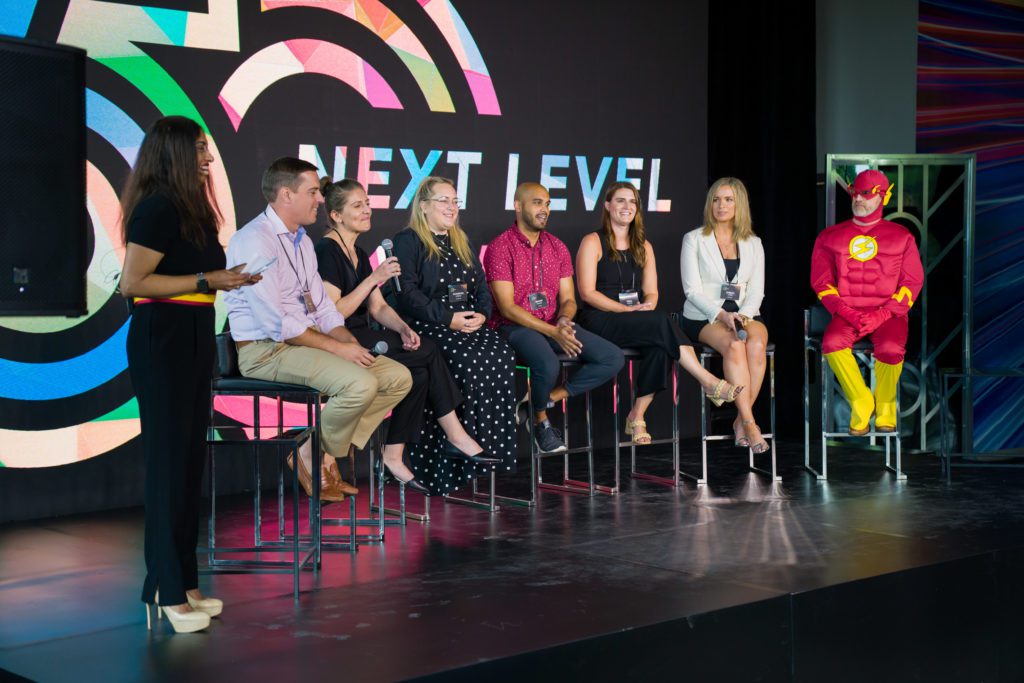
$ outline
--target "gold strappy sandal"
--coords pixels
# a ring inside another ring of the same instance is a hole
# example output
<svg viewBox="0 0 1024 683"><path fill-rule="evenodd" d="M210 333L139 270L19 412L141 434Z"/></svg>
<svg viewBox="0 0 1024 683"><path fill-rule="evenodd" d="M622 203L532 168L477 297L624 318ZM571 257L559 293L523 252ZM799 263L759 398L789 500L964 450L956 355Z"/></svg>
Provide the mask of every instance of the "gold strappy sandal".
<svg viewBox="0 0 1024 683"><path fill-rule="evenodd" d="M652 437L646 430L646 422L643 420L632 420L626 419L625 433L631 436L632 443L636 445L648 445L652 442Z"/></svg>
<svg viewBox="0 0 1024 683"><path fill-rule="evenodd" d="M737 396L741 393L744 388L743 386L737 386L729 384L726 380L720 379L715 386L713 391L709 393L705 387L704 391L705 395L716 407L720 407L724 402L733 402ZM723 389L729 386L729 391L723 394Z"/></svg>

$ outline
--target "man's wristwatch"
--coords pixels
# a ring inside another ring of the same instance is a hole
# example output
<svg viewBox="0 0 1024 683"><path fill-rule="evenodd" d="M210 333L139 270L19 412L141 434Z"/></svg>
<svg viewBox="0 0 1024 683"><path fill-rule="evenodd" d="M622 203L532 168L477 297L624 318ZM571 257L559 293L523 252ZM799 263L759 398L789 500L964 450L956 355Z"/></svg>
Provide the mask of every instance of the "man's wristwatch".
<svg viewBox="0 0 1024 683"><path fill-rule="evenodd" d="M210 290L209 284L206 278L205 273L200 272L196 274L197 282L197 291L204 294L208 294Z"/></svg>

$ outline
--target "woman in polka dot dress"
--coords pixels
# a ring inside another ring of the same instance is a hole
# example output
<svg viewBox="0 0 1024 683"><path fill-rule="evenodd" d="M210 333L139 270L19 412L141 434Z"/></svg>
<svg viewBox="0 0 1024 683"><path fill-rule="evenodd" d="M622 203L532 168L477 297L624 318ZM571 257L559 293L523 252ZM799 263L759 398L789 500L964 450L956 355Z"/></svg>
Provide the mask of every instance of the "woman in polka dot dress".
<svg viewBox="0 0 1024 683"><path fill-rule="evenodd" d="M515 465L514 398L514 353L507 343L485 324L491 314L492 301L482 267L458 222L459 203L452 180L430 176L420 184L412 205L410 226L394 236L394 254L399 260L401 292L397 294L396 308L419 335L433 339L440 348L465 400L458 410L466 431L484 448L484 453L466 454L449 443L438 429L432 429L433 415L425 416L426 431L418 447L426 451L412 461L416 478L438 493L445 493L467 482L473 476L497 467L499 471L512 471Z"/></svg>

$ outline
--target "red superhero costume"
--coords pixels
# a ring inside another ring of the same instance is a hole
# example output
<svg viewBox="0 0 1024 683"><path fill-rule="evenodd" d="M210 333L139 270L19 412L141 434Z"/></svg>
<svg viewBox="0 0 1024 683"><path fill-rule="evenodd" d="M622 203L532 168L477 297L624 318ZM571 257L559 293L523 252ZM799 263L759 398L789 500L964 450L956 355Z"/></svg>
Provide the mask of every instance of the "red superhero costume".
<svg viewBox="0 0 1024 683"><path fill-rule="evenodd" d="M891 196L892 186L881 171L869 170L859 174L848 190L853 200L854 218L826 228L816 239L811 259L811 286L833 318L824 333L822 350L851 405L850 434L860 435L868 431L871 414L875 414L877 431L894 431L896 423L896 389L903 362L908 331L908 314L923 285L924 275L917 244L912 234L901 225L882 219L882 208ZM876 382L875 396L867 389L850 348L856 341L869 335L874 347Z"/></svg>

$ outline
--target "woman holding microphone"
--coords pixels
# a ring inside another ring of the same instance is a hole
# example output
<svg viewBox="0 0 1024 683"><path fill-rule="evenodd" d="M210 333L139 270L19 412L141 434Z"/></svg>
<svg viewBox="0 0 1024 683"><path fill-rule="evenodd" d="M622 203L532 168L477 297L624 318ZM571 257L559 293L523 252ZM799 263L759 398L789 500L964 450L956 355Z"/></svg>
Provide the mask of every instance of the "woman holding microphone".
<svg viewBox="0 0 1024 683"><path fill-rule="evenodd" d="M764 251L760 239L753 233L747 190L740 180L728 177L717 180L708 191L704 211L704 225L689 232L684 236L681 253L681 274L686 300L683 311L683 329L688 335L715 349L722 356L724 375L731 383L746 386L747 390L736 398L737 418L733 425L736 447L750 448L759 455L769 449L752 414L752 408L763 382L766 366L767 329L760 315L760 306L764 297Z"/></svg>
<svg viewBox="0 0 1024 683"><path fill-rule="evenodd" d="M428 402L437 424L449 442L463 452L479 453L482 447L465 431L454 410L462 401L462 395L440 351L432 340L420 337L386 302L378 288L401 274L397 257L389 257L373 270L368 254L355 242L370 230L372 212L365 189L355 180L345 179L335 182L323 177L321 184L329 230L316 246L318 268L328 295L345 319L345 326L365 348L372 348L382 341L388 345L385 355L409 368L413 378L413 386L408 395L393 409L383 452L383 463L401 484L428 496L432 490L421 483L403 461L406 444L410 444L408 457L424 480L432 484L443 479L428 454L426 445L433 440L434 427L425 423L425 409ZM382 326L384 330L375 330L370 325L371 319ZM436 487L437 492L444 492L443 487Z"/></svg>

